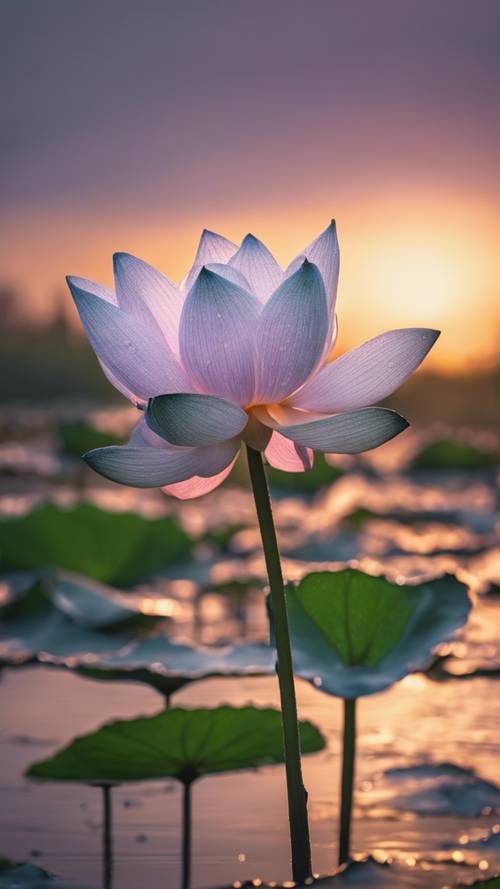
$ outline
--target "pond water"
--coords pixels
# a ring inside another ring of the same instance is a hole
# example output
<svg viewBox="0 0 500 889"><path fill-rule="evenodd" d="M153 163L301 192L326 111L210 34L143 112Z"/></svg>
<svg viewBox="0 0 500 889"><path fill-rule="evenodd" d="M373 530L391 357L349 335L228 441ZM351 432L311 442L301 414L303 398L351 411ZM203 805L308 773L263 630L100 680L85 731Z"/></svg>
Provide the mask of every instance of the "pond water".
<svg viewBox="0 0 500 889"><path fill-rule="evenodd" d="M376 574L382 570L400 581L452 570L471 588L475 605L466 631L439 651L441 657L427 674L414 674L386 691L360 700L353 849L390 863L384 885L440 888L500 872L499 676L500 672L500 553L493 471L413 473L405 470L416 440L408 435L406 444L397 443L359 461L339 461L347 473L315 495L275 491L275 509L287 578L296 579L315 567L336 566L348 560ZM161 592L169 603L168 636L206 644L266 640L262 560L251 498L245 487L228 486L200 500L178 504L157 493L131 491L100 483L69 460L58 457L53 437L40 421L33 429L9 447L3 470L1 508L4 513L21 512L34 501L49 497L64 504L82 496L115 509L135 509L150 514L175 513L189 533L204 538L191 558L134 587L144 596ZM101 885L101 800L98 788L30 783L22 775L29 764L106 721L159 712L164 700L150 687L130 682L100 682L45 665L3 668L0 683L0 784L3 804L0 810L1 855L32 863L93 889ZM193 887L218 887L253 878L282 881L290 878L284 771L277 766L201 779L194 787ZM169 889L177 886L180 872L180 786L171 780L114 788L114 889ZM314 722L328 739L325 751L304 758L305 783L308 788L314 870L330 874L336 865L342 703L301 680L296 681L300 716ZM247 677L240 679L208 679L188 685L175 694L176 706L212 706L220 703L278 705L276 678ZM221 547L205 532L234 526ZM364 879L348 885L382 885L366 868ZM30 462L30 449L36 449L41 458Z"/></svg>

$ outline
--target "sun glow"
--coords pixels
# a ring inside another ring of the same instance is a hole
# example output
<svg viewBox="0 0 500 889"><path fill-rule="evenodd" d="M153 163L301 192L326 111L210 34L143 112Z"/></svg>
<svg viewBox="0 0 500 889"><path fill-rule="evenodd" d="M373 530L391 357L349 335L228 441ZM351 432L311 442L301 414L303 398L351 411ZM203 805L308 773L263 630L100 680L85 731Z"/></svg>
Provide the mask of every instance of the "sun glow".
<svg viewBox="0 0 500 889"><path fill-rule="evenodd" d="M500 213L493 203L478 199L473 193L440 193L437 187L424 194L401 186L390 191L377 189L362 195L345 192L294 208L263 204L261 198L232 214L215 212L201 217L196 208L181 218L150 216L146 224L124 214L118 219L113 211L72 216L72 209L62 208L65 224L54 210L43 220L32 212L28 220L19 218L5 244L4 276L18 284L29 299L34 314L46 314L54 303L50 297L62 291L65 272L79 274L85 268L94 279L112 285L111 254L116 250L129 251L158 267L174 280L180 281L190 266L201 228L205 225L238 242L250 230L265 241L284 267L336 213L341 251L341 264L338 305L339 337L335 355L387 329L409 326L436 327L444 333L425 365L448 370L493 363L500 326L499 300L500 278L497 260L497 245L500 234ZM30 263L19 252L18 225L31 244ZM30 270L33 264L37 269L37 291L33 292ZM56 232L58 249L52 249ZM27 270L24 279L18 270Z"/></svg>

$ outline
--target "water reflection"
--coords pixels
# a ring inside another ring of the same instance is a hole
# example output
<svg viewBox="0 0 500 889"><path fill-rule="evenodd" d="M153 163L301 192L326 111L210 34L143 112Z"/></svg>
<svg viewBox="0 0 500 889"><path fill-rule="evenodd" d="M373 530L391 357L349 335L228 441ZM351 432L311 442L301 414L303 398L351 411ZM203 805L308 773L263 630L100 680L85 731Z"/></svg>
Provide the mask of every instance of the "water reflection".
<svg viewBox="0 0 500 889"><path fill-rule="evenodd" d="M416 453L435 436L451 435L442 428L405 436L365 458L332 459L345 473L334 485L306 497L279 492L274 506L288 580L298 580L309 571L349 564L374 573L384 573L399 583L453 571L474 591L474 611L465 633L440 648L428 675L413 675L388 691L364 700L361 710L354 843L375 857L331 885L418 886L436 889L500 870L498 807L498 676L500 672L500 549L493 473L406 473ZM132 587L134 604L146 615L170 619L169 638L211 645L266 641L267 625L262 587L266 576L250 493L235 481L199 501L177 503L156 492L130 490L102 482L59 455L53 417L39 411L18 417L13 427L17 442L0 450L0 515L19 515L48 498L66 507L83 497L110 511L132 510L153 518L174 513L196 543L194 559L182 561ZM92 791L28 786L20 778L37 742L53 749L106 720L158 711L160 699L154 691L134 683L101 683L44 667L3 670L0 701L5 718L1 746L0 784L6 801L0 817L5 852L22 861L41 853L44 866L74 881L99 886L99 808ZM194 886L230 885L254 875L278 882L289 869L283 776L263 768L251 782L232 774L218 781L216 806L209 782L200 782L196 828L198 852L194 867ZM168 783L116 790L116 885L122 889L146 886L176 885L178 870L178 790ZM309 793L315 867L322 873L332 870L336 849L335 826L338 798L340 703L307 684L298 681L300 716L314 720L327 735L329 749L304 766ZM274 678L210 679L177 691L178 702L190 706L226 703L278 704ZM128 411L91 417L103 428L125 435L133 416ZM468 435L472 444L493 448L499 443L491 433ZM0 587L0 602L9 595L6 580Z"/></svg>

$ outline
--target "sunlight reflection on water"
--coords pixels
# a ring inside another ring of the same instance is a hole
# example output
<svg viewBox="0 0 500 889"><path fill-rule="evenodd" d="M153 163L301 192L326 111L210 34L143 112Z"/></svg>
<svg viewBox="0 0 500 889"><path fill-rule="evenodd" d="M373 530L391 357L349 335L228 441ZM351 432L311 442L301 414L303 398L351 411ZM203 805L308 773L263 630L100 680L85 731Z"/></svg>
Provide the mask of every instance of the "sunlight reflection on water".
<svg viewBox="0 0 500 889"><path fill-rule="evenodd" d="M354 848L395 862L393 870L384 870L385 885L439 887L500 870L498 835L498 693L494 670L500 671L500 596L500 551L492 474L404 475L400 473L426 436L418 432L362 459L334 461L353 470L309 499L281 492L274 502L286 577L293 581L311 570L342 565L346 559L373 573L385 572L399 583L452 570L475 591L475 607L466 631L439 649L439 659L429 676L412 675L394 688L361 701ZM199 501L178 504L156 492L136 491L105 484L75 465L61 462L40 419L35 432L45 443L39 462L28 460L33 443L26 440L3 451L0 513L15 515L48 498L68 506L82 496L110 510L137 510L150 517L175 513L192 537L231 526L234 530L222 548L209 538L197 546L194 563L181 563L135 587L143 612L172 618L172 637L212 643L264 640L268 631L262 589L266 575L249 491L228 485ZM99 796L93 789L27 784L20 775L31 760L111 718L157 712L161 698L146 686L129 683L100 683L45 667L4 670L0 687L2 714L0 781L5 801L0 817L4 853L21 860L41 854L41 865L69 878L99 886ZM194 886L213 886L258 876L279 881L289 870L283 775L281 768L263 768L257 773L205 778L195 789ZM170 781L115 789L117 888L176 886L179 863L179 788ZM304 771L309 794L315 870L331 871L335 862L339 759L340 702L305 683L298 682L299 714L316 722L328 737L328 750L305 760ZM278 704L274 678L246 678L239 680L213 679L190 685L176 694L177 704L210 706L221 702ZM112 428L124 431L129 416L126 412ZM354 516L361 508L371 514Z"/></svg>

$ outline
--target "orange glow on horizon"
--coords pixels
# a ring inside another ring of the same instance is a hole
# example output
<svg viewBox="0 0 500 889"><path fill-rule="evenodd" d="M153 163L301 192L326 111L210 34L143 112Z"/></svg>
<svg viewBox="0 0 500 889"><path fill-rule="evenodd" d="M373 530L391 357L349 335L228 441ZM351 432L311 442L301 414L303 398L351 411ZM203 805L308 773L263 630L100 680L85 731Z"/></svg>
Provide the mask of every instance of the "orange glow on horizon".
<svg viewBox="0 0 500 889"><path fill-rule="evenodd" d="M1 281L17 284L27 300L27 310L42 314L51 310L56 292L65 289L64 274L77 274L111 284L111 254L116 250L128 250L160 268L174 280L180 280L192 261L200 229L205 225L238 242L249 230L261 237L284 265L327 225L334 209L338 224L341 250L341 271L338 306L339 326L339 352L387 329L408 326L427 326L441 329L443 334L425 365L448 370L493 363L500 326L498 293L500 276L497 260L497 246L500 233L500 211L490 202L475 195L440 193L438 188L411 191L393 186L393 190L373 190L366 195L339 194L337 198L283 207L258 200L236 213L215 214L194 219L194 209L173 220L121 213L118 208L95 214L88 208L74 219L74 211L62 208L40 216L31 209L12 218L4 240L4 258ZM35 268L38 288L34 293L32 272ZM29 245L21 256L19 243ZM18 235L22 225L24 237Z"/></svg>

